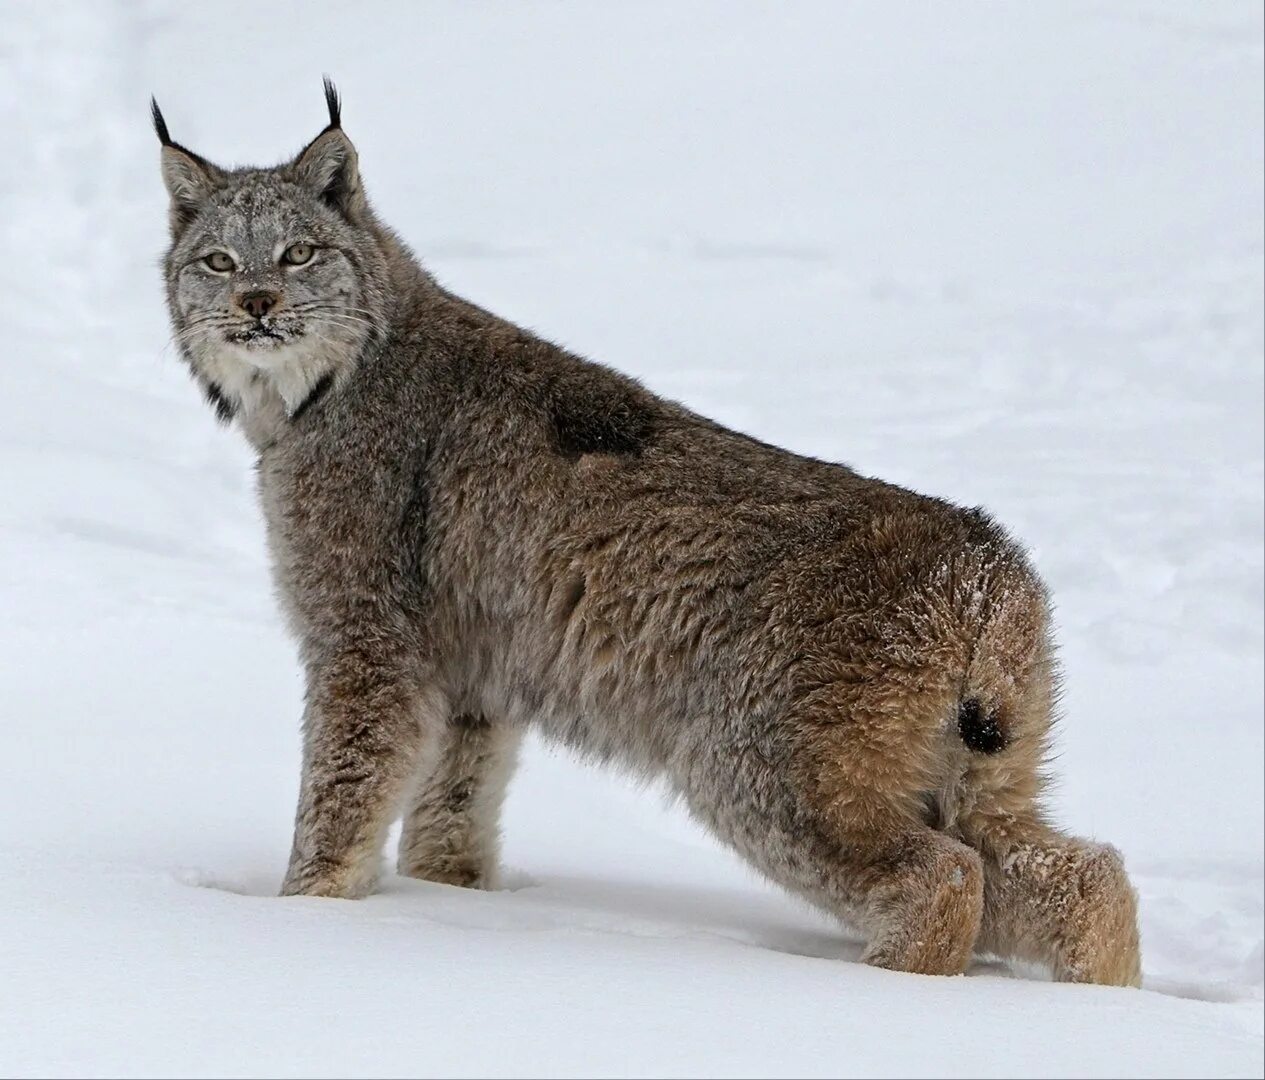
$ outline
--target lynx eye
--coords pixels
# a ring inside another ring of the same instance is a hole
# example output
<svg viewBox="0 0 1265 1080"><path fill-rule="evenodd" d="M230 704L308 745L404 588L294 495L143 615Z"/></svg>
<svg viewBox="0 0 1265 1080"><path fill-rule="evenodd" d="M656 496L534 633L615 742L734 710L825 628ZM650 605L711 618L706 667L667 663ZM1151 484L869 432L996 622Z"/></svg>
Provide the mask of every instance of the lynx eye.
<svg viewBox="0 0 1265 1080"><path fill-rule="evenodd" d="M297 243L286 248L283 254L283 261L288 264L294 266L302 265L310 261L314 253L314 246L304 243Z"/></svg>
<svg viewBox="0 0 1265 1080"><path fill-rule="evenodd" d="M208 254L203 261L211 270L222 273L228 272L234 270L236 265L232 257L225 252L219 251Z"/></svg>

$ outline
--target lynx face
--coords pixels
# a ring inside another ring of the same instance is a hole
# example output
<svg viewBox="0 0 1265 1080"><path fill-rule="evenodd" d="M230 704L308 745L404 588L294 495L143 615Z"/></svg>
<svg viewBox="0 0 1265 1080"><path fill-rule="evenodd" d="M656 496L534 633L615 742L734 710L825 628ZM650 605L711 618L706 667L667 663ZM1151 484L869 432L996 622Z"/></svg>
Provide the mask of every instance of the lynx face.
<svg viewBox="0 0 1265 1080"><path fill-rule="evenodd" d="M357 270L349 255L348 226L301 187L268 174L254 174L211 196L177 241L168 260L174 319L192 355L227 351L245 364L264 369L285 363L290 349L309 350L332 344L345 348L359 344L366 327Z"/></svg>
<svg viewBox="0 0 1265 1080"><path fill-rule="evenodd" d="M162 144L163 177L170 196L171 245L164 262L170 314L180 352L225 421L242 411L260 410L278 397L288 414L299 408L312 389L359 353L385 323L382 285L386 275L384 254L368 222L354 148L339 126L337 98L329 88L330 125L292 161L270 169L222 169L171 140L156 105L153 116Z"/></svg>

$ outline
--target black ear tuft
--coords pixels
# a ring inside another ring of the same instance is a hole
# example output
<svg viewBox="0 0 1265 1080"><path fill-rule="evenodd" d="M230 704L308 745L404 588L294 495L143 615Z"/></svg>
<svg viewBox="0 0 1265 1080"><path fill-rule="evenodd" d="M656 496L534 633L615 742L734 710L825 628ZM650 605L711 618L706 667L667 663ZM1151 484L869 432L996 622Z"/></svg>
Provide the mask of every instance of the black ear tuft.
<svg viewBox="0 0 1265 1080"><path fill-rule="evenodd" d="M364 208L364 197L360 186L356 150L341 128L341 99L332 80L326 75L323 81L330 122L297 156L291 164L294 178L312 189L329 205L350 219L356 217Z"/></svg>
<svg viewBox="0 0 1265 1080"><path fill-rule="evenodd" d="M330 119L328 129L337 129L341 127L341 101L336 87L331 78L327 75L323 77L324 91Z"/></svg>
<svg viewBox="0 0 1265 1080"><path fill-rule="evenodd" d="M154 128L163 146L173 146L165 120L157 103L155 97L151 96L151 115Z"/></svg>

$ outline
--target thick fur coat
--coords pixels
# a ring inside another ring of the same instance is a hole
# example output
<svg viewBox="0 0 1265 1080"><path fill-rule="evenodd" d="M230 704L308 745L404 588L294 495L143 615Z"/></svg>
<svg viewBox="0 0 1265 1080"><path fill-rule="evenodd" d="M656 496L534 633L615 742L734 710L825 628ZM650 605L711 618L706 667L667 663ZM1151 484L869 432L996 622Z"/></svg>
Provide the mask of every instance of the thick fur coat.
<svg viewBox="0 0 1265 1080"><path fill-rule="evenodd" d="M439 286L369 208L331 86L329 126L292 161L272 169L223 170L172 141L155 107L172 213L167 295L181 353L221 418L238 424L254 446L278 593L307 669L303 778L285 894L355 897L371 890L388 825L402 814L401 873L483 888L495 881L499 808L521 734L528 726L592 759L663 779L705 825L770 878L865 932L869 963L915 973L961 973L975 950L1047 963L1061 979L1137 986L1140 976L1135 897L1114 849L1058 833L1039 803L1057 682L1046 593L1020 547L989 517L736 434L454 296Z"/></svg>

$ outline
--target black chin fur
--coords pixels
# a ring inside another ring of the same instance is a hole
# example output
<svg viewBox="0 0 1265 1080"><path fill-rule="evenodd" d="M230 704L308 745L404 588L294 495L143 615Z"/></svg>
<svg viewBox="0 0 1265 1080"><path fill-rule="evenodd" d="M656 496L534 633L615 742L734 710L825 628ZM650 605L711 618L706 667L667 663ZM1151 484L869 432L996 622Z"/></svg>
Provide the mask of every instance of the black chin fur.
<svg viewBox="0 0 1265 1080"><path fill-rule="evenodd" d="M229 423L235 415L236 410L217 385L211 382L207 381L202 383L203 390L209 404L214 408L218 421L224 424Z"/></svg>

